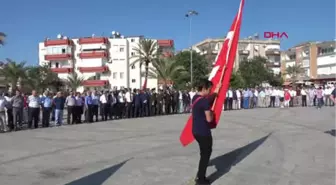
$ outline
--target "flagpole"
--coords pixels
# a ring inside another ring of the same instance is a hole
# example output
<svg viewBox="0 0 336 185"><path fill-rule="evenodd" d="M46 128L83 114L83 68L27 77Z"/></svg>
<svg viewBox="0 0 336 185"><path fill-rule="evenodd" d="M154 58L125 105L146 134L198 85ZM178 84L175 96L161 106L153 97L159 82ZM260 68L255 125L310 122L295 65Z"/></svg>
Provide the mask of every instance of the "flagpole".
<svg viewBox="0 0 336 185"><path fill-rule="evenodd" d="M190 53L190 71L191 75L190 80L191 87L193 87L193 56L192 39L192 16L194 16L198 15L198 12L194 10L190 10L190 12L189 10L185 16L188 18L189 18L189 37Z"/></svg>
<svg viewBox="0 0 336 185"><path fill-rule="evenodd" d="M189 37L190 53L190 67L191 77L190 81L191 83L191 87L193 87L193 58L192 43L192 18L190 15L189 22Z"/></svg>

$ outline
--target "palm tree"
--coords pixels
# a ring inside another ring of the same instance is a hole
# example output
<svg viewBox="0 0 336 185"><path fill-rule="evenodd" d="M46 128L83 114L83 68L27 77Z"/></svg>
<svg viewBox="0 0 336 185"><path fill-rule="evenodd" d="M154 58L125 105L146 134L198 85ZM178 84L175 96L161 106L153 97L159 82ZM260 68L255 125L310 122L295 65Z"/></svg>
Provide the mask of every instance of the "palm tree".
<svg viewBox="0 0 336 185"><path fill-rule="evenodd" d="M292 83L293 83L297 82L299 78L304 72L304 70L301 65L292 65L294 66L290 66L286 68L285 75L289 75Z"/></svg>
<svg viewBox="0 0 336 185"><path fill-rule="evenodd" d="M78 75L77 73L73 73L69 76L68 76L67 80L67 84L71 89L75 91L81 86L85 79L83 77L79 76Z"/></svg>
<svg viewBox="0 0 336 185"><path fill-rule="evenodd" d="M2 32L0 32L0 45L4 45L5 42L4 41L6 37L6 34Z"/></svg>
<svg viewBox="0 0 336 185"><path fill-rule="evenodd" d="M189 75L188 74L188 73L183 66L179 65L178 64L175 59L169 58L162 58L154 60L152 62L153 67L149 67L148 76L150 78L155 78L160 80L163 81L164 85L164 87L166 87L168 82L173 82L177 79L180 78L184 78Z"/></svg>
<svg viewBox="0 0 336 185"><path fill-rule="evenodd" d="M136 60L130 64L132 66L138 63L140 64L140 69L143 64L145 67L145 71L144 78L145 76L145 81L147 81L149 69L149 64L151 63L158 58L158 47L157 43L153 40L149 39L141 39L137 47L133 48L135 52L135 55L131 58L136 58Z"/></svg>
<svg viewBox="0 0 336 185"><path fill-rule="evenodd" d="M55 72L54 74L49 67L50 66L31 66L33 67L28 67L26 71L26 78L23 80L24 84L28 86L31 90L34 89L39 91L42 92L46 89L50 87L57 88L58 84L58 83L60 80Z"/></svg>
<svg viewBox="0 0 336 185"><path fill-rule="evenodd" d="M18 82L21 82L22 79L25 79L25 74L26 76L25 70L26 72L25 63L26 62L17 63L14 61L10 59L6 59L7 63L1 70L0 68L0 76L4 76L8 83L11 85L12 91L17 87Z"/></svg>

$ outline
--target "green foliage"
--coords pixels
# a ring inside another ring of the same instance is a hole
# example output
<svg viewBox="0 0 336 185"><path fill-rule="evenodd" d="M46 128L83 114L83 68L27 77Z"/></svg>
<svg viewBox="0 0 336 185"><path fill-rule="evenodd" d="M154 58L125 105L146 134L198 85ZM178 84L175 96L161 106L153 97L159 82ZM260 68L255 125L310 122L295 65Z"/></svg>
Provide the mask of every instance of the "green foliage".
<svg viewBox="0 0 336 185"><path fill-rule="evenodd" d="M82 77L78 76L78 74L77 73L73 73L69 76L68 76L67 80L67 84L71 89L71 90L75 91L81 86L85 79Z"/></svg>
<svg viewBox="0 0 336 185"><path fill-rule="evenodd" d="M164 85L166 85L171 81L175 83L178 79L183 78L188 75L188 73L183 66L179 65L174 58L159 58L161 59L154 60L152 63L153 67L149 67L148 77L151 78L156 78L160 81L163 81Z"/></svg>
<svg viewBox="0 0 336 185"><path fill-rule="evenodd" d="M12 89L13 90L17 88L17 85L19 81L26 78L25 71L26 67L25 66L25 62L17 63L15 61L10 59L6 59L6 63L2 69L0 69L0 76L6 77L5 78L10 85L11 85Z"/></svg>
<svg viewBox="0 0 336 185"><path fill-rule="evenodd" d="M292 65L294 66L289 66L286 68L285 75L289 75L292 83L293 83L297 82L300 75L304 73L304 70L301 65Z"/></svg>
<svg viewBox="0 0 336 185"><path fill-rule="evenodd" d="M239 72L232 72L230 80L230 87L235 88L233 89L244 88L245 86L245 82L243 78Z"/></svg>
<svg viewBox="0 0 336 185"><path fill-rule="evenodd" d="M57 85L59 85L59 83L60 79L58 77L56 73L52 72L48 66L32 66L26 68L25 73L26 78L23 81L24 86L30 90L36 90L40 92L42 92L48 88L52 88L57 89Z"/></svg>
<svg viewBox="0 0 336 185"><path fill-rule="evenodd" d="M195 52L193 52L193 83L196 84L203 78L209 74L210 73L210 69L207 61L204 56L201 55ZM184 67L184 68L187 72L187 74L178 78L175 85L178 87L182 87L186 86L186 82L190 82L190 51L186 51L179 53L174 57L176 62L176 65L180 65Z"/></svg>
<svg viewBox="0 0 336 185"><path fill-rule="evenodd" d="M261 57L256 57L252 59L247 61L242 61L239 67L238 71L241 76L244 80L246 88L247 87L253 87L261 85L264 82L270 82L268 81L274 77L272 76L274 76L272 71L266 67L267 61L265 58Z"/></svg>

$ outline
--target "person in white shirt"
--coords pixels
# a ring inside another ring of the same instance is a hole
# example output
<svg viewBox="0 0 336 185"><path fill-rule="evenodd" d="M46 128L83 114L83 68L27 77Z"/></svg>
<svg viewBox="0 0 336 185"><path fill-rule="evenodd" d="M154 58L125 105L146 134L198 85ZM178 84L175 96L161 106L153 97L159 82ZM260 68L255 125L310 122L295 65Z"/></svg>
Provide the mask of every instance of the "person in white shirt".
<svg viewBox="0 0 336 185"><path fill-rule="evenodd" d="M228 110L232 110L233 108L233 92L231 88L229 88L228 93Z"/></svg>
<svg viewBox="0 0 336 185"><path fill-rule="evenodd" d="M101 112L102 120L105 121L106 121L108 116L109 111L108 100L108 93L107 91L105 92L100 96L99 100L100 102L101 108L102 114Z"/></svg>
<svg viewBox="0 0 336 185"><path fill-rule="evenodd" d="M196 93L193 87L189 93L190 99L191 100L192 100L194 96ZM192 101L190 101L190 102L191 102Z"/></svg>
<svg viewBox="0 0 336 185"><path fill-rule="evenodd" d="M258 101L258 96L259 94L258 89L254 89L253 96L254 106L255 108L259 106L258 102L259 100Z"/></svg>
<svg viewBox="0 0 336 185"><path fill-rule="evenodd" d="M268 87L265 91L265 101L267 106L270 106L270 97L272 92L270 88Z"/></svg>
<svg viewBox="0 0 336 185"><path fill-rule="evenodd" d="M120 119L124 117L125 113L125 95L124 91L120 91L118 94L117 113L117 117Z"/></svg>
<svg viewBox="0 0 336 185"><path fill-rule="evenodd" d="M11 103L7 103L6 105L7 123L10 130L14 130L15 129L15 125L13 121L14 121L13 114L12 104ZM13 98L13 97L11 93L6 93L5 92L4 97L6 100L6 102L11 102Z"/></svg>
<svg viewBox="0 0 336 185"><path fill-rule="evenodd" d="M258 103L259 101L258 105L263 108L265 108L267 106L266 101L266 94L264 90L262 89L261 89L258 95L258 101L259 99Z"/></svg>
<svg viewBox="0 0 336 185"><path fill-rule="evenodd" d="M293 107L294 105L294 100L296 96L296 91L292 89L289 91L289 92L291 96L290 103L289 102L290 105L288 106Z"/></svg>
<svg viewBox="0 0 336 185"><path fill-rule="evenodd" d="M278 96L278 94L277 90L272 88L271 91L270 103L270 107L275 107L275 104L276 96Z"/></svg>
<svg viewBox="0 0 336 185"><path fill-rule="evenodd" d="M183 92L180 90L178 91L179 95L179 113L183 113L185 108L184 109L183 98Z"/></svg>
<svg viewBox="0 0 336 185"><path fill-rule="evenodd" d="M6 99L2 94L1 92L0 97L0 131L2 132L6 132L8 131L6 123L6 112L7 108L6 107L8 103Z"/></svg>
<svg viewBox="0 0 336 185"><path fill-rule="evenodd" d="M132 110L133 94L131 93L131 89L127 89L125 94L126 106L125 113L126 111L126 116L127 118L131 118L133 114Z"/></svg>
<svg viewBox="0 0 336 185"><path fill-rule="evenodd" d="M280 108L284 108L284 90L283 89L279 89L278 93L279 97L279 104Z"/></svg>
<svg viewBox="0 0 336 185"><path fill-rule="evenodd" d="M331 102L332 102L330 98L331 92L332 92L332 88L331 88L328 86L327 86L324 92L325 96L325 100L324 103L325 101L325 106L331 106Z"/></svg>
<svg viewBox="0 0 336 185"><path fill-rule="evenodd" d="M29 96L27 100L28 106L29 121L28 122L28 128L32 128L32 125L34 121L34 127L35 129L39 127L38 126L40 110L41 101L39 96L38 96L36 91L34 89L32 92L32 95Z"/></svg>
<svg viewBox="0 0 336 185"><path fill-rule="evenodd" d="M301 90L301 94L302 102L301 100L302 104L302 107L306 107L307 105L307 92L305 88L303 87Z"/></svg>
<svg viewBox="0 0 336 185"><path fill-rule="evenodd" d="M240 110L241 108L241 94L240 90L237 89L236 91L237 101L236 99L235 109Z"/></svg>

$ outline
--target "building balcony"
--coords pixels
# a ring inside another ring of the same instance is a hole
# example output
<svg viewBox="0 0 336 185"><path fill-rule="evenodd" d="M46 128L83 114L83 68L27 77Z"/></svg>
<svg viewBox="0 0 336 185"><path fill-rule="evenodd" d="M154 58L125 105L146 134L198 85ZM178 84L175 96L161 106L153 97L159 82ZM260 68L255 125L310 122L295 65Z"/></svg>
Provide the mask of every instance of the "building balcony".
<svg viewBox="0 0 336 185"><path fill-rule="evenodd" d="M266 50L265 53L267 55L280 55L280 51L276 49L268 49L270 50Z"/></svg>
<svg viewBox="0 0 336 185"><path fill-rule="evenodd" d="M45 47L49 46L53 46L68 45L72 45L72 40L68 39L59 39L57 40L48 40L44 41L44 43Z"/></svg>
<svg viewBox="0 0 336 185"><path fill-rule="evenodd" d="M109 70L108 66L102 66L100 67L79 67L78 70L82 73L90 73L97 72L101 73L104 72L109 71Z"/></svg>
<svg viewBox="0 0 336 185"><path fill-rule="evenodd" d="M239 54L242 55L249 55L250 51L248 50L239 50Z"/></svg>
<svg viewBox="0 0 336 185"><path fill-rule="evenodd" d="M88 38L80 38L78 42L78 43L82 45L83 44L107 44L108 42L108 38L102 37L92 37Z"/></svg>
<svg viewBox="0 0 336 185"><path fill-rule="evenodd" d="M73 72L73 68L65 67L67 68L51 68L51 71L55 73L69 73Z"/></svg>
<svg viewBox="0 0 336 185"><path fill-rule="evenodd" d="M82 84L83 86L96 87L105 86L109 84L109 81L107 80L85 80Z"/></svg>
<svg viewBox="0 0 336 185"><path fill-rule="evenodd" d="M107 58L108 56L108 55L107 51L93 51L91 52L83 52L79 54L79 56L81 59L85 59L100 58Z"/></svg>
<svg viewBox="0 0 336 185"><path fill-rule="evenodd" d="M174 45L174 41L172 40L157 40L157 43L159 47L173 47Z"/></svg>
<svg viewBox="0 0 336 185"><path fill-rule="evenodd" d="M72 59L72 55L70 54L48 54L46 55L45 56L45 60L50 61L61 61L68 60Z"/></svg>

